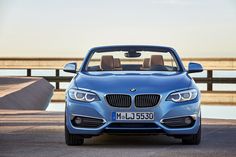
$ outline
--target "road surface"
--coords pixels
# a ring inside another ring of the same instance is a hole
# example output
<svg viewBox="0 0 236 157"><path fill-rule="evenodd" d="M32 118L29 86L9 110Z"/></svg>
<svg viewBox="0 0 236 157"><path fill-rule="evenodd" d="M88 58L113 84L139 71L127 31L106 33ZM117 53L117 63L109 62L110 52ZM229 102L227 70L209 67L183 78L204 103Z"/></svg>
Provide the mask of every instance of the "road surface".
<svg viewBox="0 0 236 157"><path fill-rule="evenodd" d="M82 146L67 146L64 142L64 130L63 126L64 118L62 112L29 111L20 111L0 110L0 157L30 157L34 156L39 157L43 157L47 156L54 157L100 157L186 157L194 157L192 156L201 157L236 157L236 120L219 120L203 119L202 142L199 146L192 146L182 145L180 140L162 135L156 136L139 136L103 135L85 140L85 144Z"/></svg>

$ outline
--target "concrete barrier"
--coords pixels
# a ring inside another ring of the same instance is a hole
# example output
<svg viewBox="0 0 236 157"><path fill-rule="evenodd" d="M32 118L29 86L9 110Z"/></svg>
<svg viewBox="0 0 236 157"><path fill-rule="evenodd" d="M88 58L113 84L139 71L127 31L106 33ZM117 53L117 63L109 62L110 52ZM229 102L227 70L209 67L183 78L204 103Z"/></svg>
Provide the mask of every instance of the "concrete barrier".
<svg viewBox="0 0 236 157"><path fill-rule="evenodd" d="M33 110L45 110L49 104L50 101L53 94L54 87L47 81L43 78L33 77L35 78L27 77L0 77L0 109L12 109Z"/></svg>

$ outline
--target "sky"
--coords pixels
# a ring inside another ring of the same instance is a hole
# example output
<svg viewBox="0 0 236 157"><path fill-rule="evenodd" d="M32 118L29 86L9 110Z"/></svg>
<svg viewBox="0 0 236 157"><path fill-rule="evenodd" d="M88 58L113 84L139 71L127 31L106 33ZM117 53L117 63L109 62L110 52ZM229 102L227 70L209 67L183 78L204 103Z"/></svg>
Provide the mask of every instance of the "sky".
<svg viewBox="0 0 236 157"><path fill-rule="evenodd" d="M96 46L113 45L123 45L142 44L168 46L175 48L181 57L236 57L236 0L0 0L0 57L84 57L89 49Z"/></svg>

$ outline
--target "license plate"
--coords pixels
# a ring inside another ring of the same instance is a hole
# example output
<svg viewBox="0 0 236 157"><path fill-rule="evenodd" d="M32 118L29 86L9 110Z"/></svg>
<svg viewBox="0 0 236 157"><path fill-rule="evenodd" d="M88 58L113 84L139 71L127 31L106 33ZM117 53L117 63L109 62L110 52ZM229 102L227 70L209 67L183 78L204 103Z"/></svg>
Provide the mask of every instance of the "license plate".
<svg viewBox="0 0 236 157"><path fill-rule="evenodd" d="M112 115L112 120L116 121L119 120L154 120L154 112L113 112Z"/></svg>

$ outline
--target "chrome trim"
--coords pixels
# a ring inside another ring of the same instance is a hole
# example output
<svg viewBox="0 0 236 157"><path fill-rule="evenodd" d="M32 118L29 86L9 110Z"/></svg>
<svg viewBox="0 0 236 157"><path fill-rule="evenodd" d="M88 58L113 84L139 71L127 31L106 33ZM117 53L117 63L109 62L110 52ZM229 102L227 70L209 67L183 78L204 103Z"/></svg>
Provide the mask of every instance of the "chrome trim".
<svg viewBox="0 0 236 157"><path fill-rule="evenodd" d="M88 118L98 119L103 120L103 124L107 122L106 121L104 118L100 118L96 117L83 115L75 114L70 114L73 116L83 117Z"/></svg>
<svg viewBox="0 0 236 157"><path fill-rule="evenodd" d="M163 124L164 122L162 121L175 118L188 117L189 117L189 116L193 118L193 120L196 120L197 118L197 114L192 114L194 115L189 115L177 116L173 117L163 118L160 120L160 123Z"/></svg>
<svg viewBox="0 0 236 157"><path fill-rule="evenodd" d="M114 108L130 109L133 107L137 109L141 109L152 108L159 106L162 99L162 95L158 93L139 93L135 95L133 95L122 93L108 93L106 94L105 93L103 97L108 106ZM127 95L131 97L131 103L130 107L116 107L109 105L108 101L107 103L106 95L109 95L111 94L116 94ZM142 107L144 108L140 107L136 107L134 100L137 95L148 95L146 94L151 94L158 95L160 96L159 101L155 106L149 107Z"/></svg>
<svg viewBox="0 0 236 157"><path fill-rule="evenodd" d="M132 96L128 94L120 93L106 93L108 94L104 94L104 99L106 103L109 107L116 108L117 109L118 108L127 109L131 109L132 108L132 104L133 100L132 102ZM113 94L117 94L130 96L131 98L131 105L128 107L119 107L111 106L108 102L106 98L107 95L112 95Z"/></svg>
<svg viewBox="0 0 236 157"><path fill-rule="evenodd" d="M162 98L162 95L157 93L140 93L136 95L135 95L132 100L132 103L134 100L134 107L138 109L142 109L143 108L144 109L149 108L153 108L159 106ZM159 95L160 96L159 100L157 104L151 107L137 107L135 104L135 97L138 95L148 95L146 94L150 94Z"/></svg>

